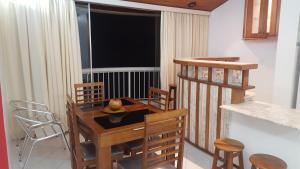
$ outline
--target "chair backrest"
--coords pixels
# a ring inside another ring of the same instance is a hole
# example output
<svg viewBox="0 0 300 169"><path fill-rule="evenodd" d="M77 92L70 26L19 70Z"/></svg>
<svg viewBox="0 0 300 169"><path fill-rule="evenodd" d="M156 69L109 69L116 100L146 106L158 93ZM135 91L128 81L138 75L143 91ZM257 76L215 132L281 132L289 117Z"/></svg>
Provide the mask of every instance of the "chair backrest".
<svg viewBox="0 0 300 169"><path fill-rule="evenodd" d="M102 82L97 82L93 83L90 83L74 84L76 100L76 104L82 104L97 103L101 102L105 99L104 90L104 83Z"/></svg>
<svg viewBox="0 0 300 169"><path fill-rule="evenodd" d="M66 113L67 115L69 131L69 136L72 158L72 160L76 160L71 163L76 164L76 165L79 169L81 164L82 159L80 147L80 138L78 126L77 121L77 117L75 113L75 104L71 97L68 94L67 96Z"/></svg>
<svg viewBox="0 0 300 169"><path fill-rule="evenodd" d="M180 109L182 110L177 110L160 113L151 114L145 116L145 136L143 154L143 159L142 168L146 169L163 166L164 165L172 165L178 169L182 169L183 152L184 144L185 123L187 111L186 109Z"/></svg>
<svg viewBox="0 0 300 169"><path fill-rule="evenodd" d="M156 88L151 87L149 88L148 101L148 105L154 106L155 107L164 111L167 111L169 108L169 97L170 95L168 91L166 91Z"/></svg>
<svg viewBox="0 0 300 169"><path fill-rule="evenodd" d="M43 111L47 111L49 110L47 106L47 105L44 104L31 101L21 100L11 100L9 104L17 110L32 110Z"/></svg>
<svg viewBox="0 0 300 169"><path fill-rule="evenodd" d="M50 125L55 122L54 118L53 113L47 111L43 111L32 109L25 109L21 108L21 109L16 108L13 112L15 118L19 125L27 135L33 138L38 139L49 137L56 134L56 133L60 131L60 130L57 125L53 124L54 125Z"/></svg>

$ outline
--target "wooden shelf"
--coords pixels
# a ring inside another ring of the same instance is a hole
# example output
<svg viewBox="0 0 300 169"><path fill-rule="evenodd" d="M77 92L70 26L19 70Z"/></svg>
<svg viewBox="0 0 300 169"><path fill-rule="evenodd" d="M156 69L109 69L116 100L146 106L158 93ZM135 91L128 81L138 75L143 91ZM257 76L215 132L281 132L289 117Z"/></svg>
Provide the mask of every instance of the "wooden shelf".
<svg viewBox="0 0 300 169"><path fill-rule="evenodd" d="M208 60L190 59L174 59L174 63L184 65L196 66L201 67L218 68L228 69L237 70L243 70L256 69L258 68L258 64L246 63L234 62L222 61Z"/></svg>
<svg viewBox="0 0 300 169"><path fill-rule="evenodd" d="M194 58L192 59L199 60L206 60L221 61L228 61L233 62L241 60L240 59L240 57L201 57L199 58Z"/></svg>

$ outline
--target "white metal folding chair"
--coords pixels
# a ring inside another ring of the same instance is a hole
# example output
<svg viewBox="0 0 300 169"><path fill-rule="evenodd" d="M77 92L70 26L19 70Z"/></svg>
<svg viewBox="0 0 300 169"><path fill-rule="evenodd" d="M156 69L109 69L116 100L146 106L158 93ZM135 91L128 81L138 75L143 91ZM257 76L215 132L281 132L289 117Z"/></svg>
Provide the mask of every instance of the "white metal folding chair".
<svg viewBox="0 0 300 169"><path fill-rule="evenodd" d="M54 114L50 112L44 110L48 110L47 106L38 103L23 101L11 101L11 106L15 107L14 114L15 119L26 134L23 144L20 148L19 155L20 162L23 158L27 148L30 143L30 148L28 153L24 164L23 169L25 169L29 159L31 155L32 150L37 143L49 139L56 137L61 136L65 145L69 150L69 146L68 144L62 128L62 123L55 120Z"/></svg>

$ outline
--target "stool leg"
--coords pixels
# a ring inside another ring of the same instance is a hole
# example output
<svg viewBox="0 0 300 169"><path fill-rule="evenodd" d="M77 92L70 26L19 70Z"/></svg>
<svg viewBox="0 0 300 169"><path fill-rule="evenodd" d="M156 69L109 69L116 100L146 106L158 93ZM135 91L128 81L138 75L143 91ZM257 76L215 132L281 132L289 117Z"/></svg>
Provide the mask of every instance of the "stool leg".
<svg viewBox="0 0 300 169"><path fill-rule="evenodd" d="M243 155L243 152L240 152L238 157L239 159L239 169L244 169Z"/></svg>
<svg viewBox="0 0 300 169"><path fill-rule="evenodd" d="M223 158L224 162L223 168L226 168L227 164L227 162L228 154L227 156L228 153L224 151L224 160Z"/></svg>
<svg viewBox="0 0 300 169"><path fill-rule="evenodd" d="M219 149L215 148L215 151L213 161L212 169L217 169L217 165L219 157Z"/></svg>
<svg viewBox="0 0 300 169"><path fill-rule="evenodd" d="M227 159L225 159L226 161L226 169L233 169L233 152L232 154L231 152L227 154Z"/></svg>

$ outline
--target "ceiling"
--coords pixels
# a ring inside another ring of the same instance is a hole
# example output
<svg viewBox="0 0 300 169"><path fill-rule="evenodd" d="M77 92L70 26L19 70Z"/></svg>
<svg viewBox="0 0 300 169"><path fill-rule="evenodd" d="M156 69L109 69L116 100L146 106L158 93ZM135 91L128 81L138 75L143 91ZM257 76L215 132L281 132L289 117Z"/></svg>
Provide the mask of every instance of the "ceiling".
<svg viewBox="0 0 300 169"><path fill-rule="evenodd" d="M227 1L229 0L125 0L128 1L137 2L151 4L160 5L165 6L182 8L200 10L207 11L211 11L215 9Z"/></svg>

